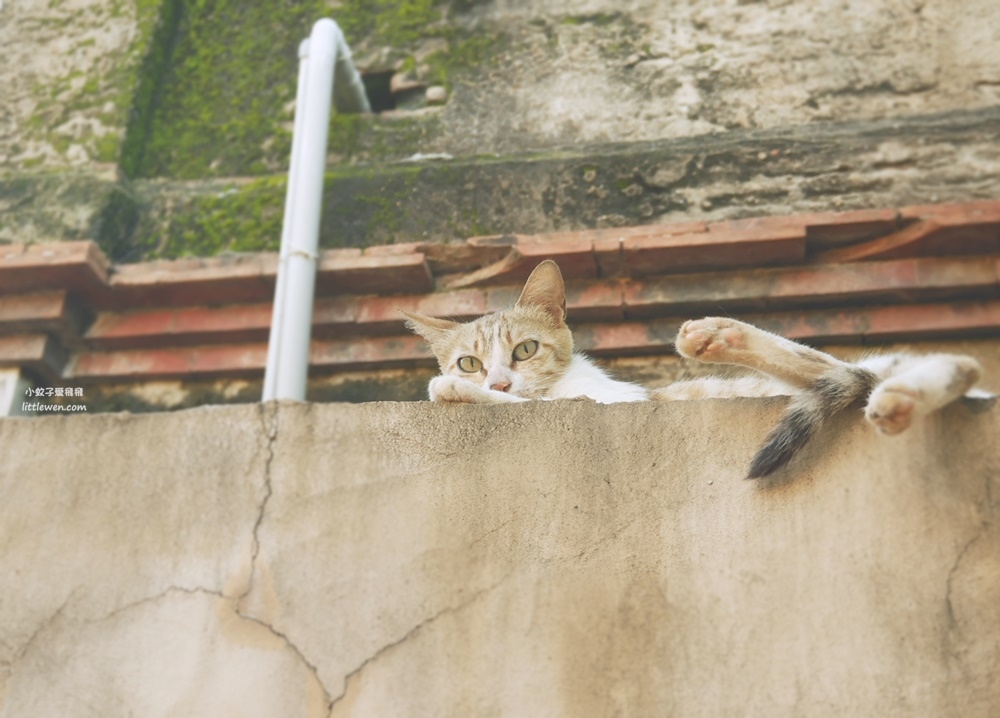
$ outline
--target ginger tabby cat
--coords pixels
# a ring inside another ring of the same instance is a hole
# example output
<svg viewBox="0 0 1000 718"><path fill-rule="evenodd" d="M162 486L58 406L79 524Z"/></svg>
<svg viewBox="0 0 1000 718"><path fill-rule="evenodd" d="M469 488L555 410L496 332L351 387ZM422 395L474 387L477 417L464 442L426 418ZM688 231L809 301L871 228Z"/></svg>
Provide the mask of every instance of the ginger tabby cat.
<svg viewBox="0 0 1000 718"><path fill-rule="evenodd" d="M907 429L914 420L944 406L969 391L981 376L981 366L969 356L938 354L922 356L887 354L850 363L736 320L714 317L684 322L674 344L683 357L711 363L736 365L757 370L761 376L730 379L714 377L682 381L655 390L617 380L575 350L571 332L566 323L565 291L560 269L549 259L536 266L514 307L464 323L403 312L410 328L429 342L442 372L428 384L432 402L502 403L587 397L601 403L792 395L789 407L752 462L747 478L766 477L787 463L830 416L866 397L865 418L883 434L897 434Z"/></svg>

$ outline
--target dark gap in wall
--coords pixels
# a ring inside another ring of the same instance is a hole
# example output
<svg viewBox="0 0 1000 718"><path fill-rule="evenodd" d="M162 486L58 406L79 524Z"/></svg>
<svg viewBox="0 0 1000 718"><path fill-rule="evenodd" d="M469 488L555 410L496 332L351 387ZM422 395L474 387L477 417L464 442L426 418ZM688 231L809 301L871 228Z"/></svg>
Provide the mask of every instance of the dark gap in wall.
<svg viewBox="0 0 1000 718"><path fill-rule="evenodd" d="M372 111L378 113L396 108L396 101L390 89L391 78L394 74L392 70L362 73L361 77Z"/></svg>

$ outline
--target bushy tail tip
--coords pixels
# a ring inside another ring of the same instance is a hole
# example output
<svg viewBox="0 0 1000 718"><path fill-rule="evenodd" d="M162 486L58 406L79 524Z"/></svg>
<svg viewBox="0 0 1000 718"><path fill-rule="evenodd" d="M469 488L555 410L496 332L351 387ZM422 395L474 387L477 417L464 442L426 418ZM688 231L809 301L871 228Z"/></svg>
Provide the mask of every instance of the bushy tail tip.
<svg viewBox="0 0 1000 718"><path fill-rule="evenodd" d="M870 371L854 366L835 368L823 374L809 390L793 397L787 410L765 440L763 445L752 461L747 478L754 479L767 477L787 464L799 450L803 448L820 427L831 417L857 400L866 397L877 383L877 379Z"/></svg>

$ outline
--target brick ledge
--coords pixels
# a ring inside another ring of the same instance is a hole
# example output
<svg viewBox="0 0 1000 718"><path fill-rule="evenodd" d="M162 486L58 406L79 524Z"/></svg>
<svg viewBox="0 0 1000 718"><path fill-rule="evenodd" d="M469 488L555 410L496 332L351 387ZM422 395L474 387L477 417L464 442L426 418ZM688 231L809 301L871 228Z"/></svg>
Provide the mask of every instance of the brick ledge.
<svg viewBox="0 0 1000 718"><path fill-rule="evenodd" d="M583 348L606 356L667 352L677 324L686 317L717 313L733 314L809 342L870 342L916 338L998 336L1000 327L1000 200L954 204L761 218L715 223L684 223L520 236L475 237L458 244L421 243L323 251L318 272L311 365L317 371L428 364L427 348L403 329L398 308L466 319L510 305L526 274L543 258L555 258L567 278L570 315ZM0 247L0 366L22 366L49 383L95 383L169 378L259 376L263 370L261 347L266 345L277 256L265 254L112 266L89 241Z"/></svg>

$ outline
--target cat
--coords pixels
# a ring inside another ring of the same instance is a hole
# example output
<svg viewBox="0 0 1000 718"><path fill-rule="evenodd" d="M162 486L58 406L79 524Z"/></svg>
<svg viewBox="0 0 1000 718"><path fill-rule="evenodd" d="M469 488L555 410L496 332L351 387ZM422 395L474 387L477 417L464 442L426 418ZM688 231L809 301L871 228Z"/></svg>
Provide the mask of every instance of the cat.
<svg viewBox="0 0 1000 718"><path fill-rule="evenodd" d="M615 379L584 355L574 351L573 337L566 323L565 289L561 273L555 262L546 259L532 271L514 307L464 323L404 312L407 326L428 341L442 371L428 386L429 398L435 402L504 403L586 397L600 403L792 395L789 406L752 461L747 478L767 477L788 463L829 417L866 397L865 418L883 434L894 435L906 430L915 419L946 405L971 390L983 371L973 357L945 354L919 356L892 354L870 357L853 364L734 319L714 317L688 321L681 326L674 345L683 357L710 363L736 365L757 370L762 375L731 379L713 377L681 381L656 390Z"/></svg>

